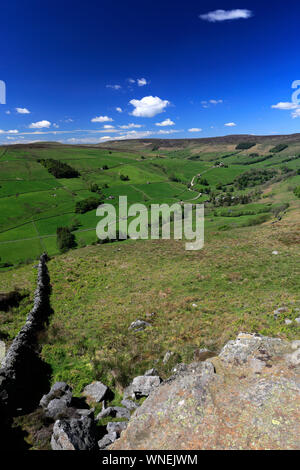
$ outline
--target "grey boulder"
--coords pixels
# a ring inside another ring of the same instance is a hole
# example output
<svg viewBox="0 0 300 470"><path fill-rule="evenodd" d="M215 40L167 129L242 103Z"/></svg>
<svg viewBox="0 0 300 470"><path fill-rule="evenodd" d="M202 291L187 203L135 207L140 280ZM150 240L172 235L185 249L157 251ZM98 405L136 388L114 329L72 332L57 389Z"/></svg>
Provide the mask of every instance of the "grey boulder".
<svg viewBox="0 0 300 470"><path fill-rule="evenodd" d="M127 426L127 422L109 422L106 427L108 434L115 433L116 433L117 437L119 437L124 430L125 430Z"/></svg>
<svg viewBox="0 0 300 470"><path fill-rule="evenodd" d="M102 419L106 417L121 418L129 419L130 417L130 411L126 408L116 406L114 407L109 407L103 410L97 415L96 420L98 420Z"/></svg>
<svg viewBox="0 0 300 470"><path fill-rule="evenodd" d="M146 397L150 395L151 391L153 390L160 385L161 381L160 377L158 376L138 376L133 379L132 385L132 389L134 394L136 398Z"/></svg>
<svg viewBox="0 0 300 470"><path fill-rule="evenodd" d="M96 431L93 419L88 416L84 416L78 419L62 420L57 420L54 425L51 441L51 446L52 450L91 450L95 449L97 444L96 437Z"/></svg>
<svg viewBox="0 0 300 470"><path fill-rule="evenodd" d="M64 382L56 382L51 388L48 394L44 395L41 400L40 402L40 406L45 409L52 400L57 399L64 397L67 401L70 400L71 402L72 394L72 389Z"/></svg>
<svg viewBox="0 0 300 470"><path fill-rule="evenodd" d="M102 450L104 449L114 442L117 438L117 433L115 432L111 432L107 434L102 438L102 439L98 441L98 446L100 450Z"/></svg>
<svg viewBox="0 0 300 470"><path fill-rule="evenodd" d="M141 331L148 327L151 327L151 324L145 321L141 320L137 320L133 322L132 322L128 329L136 332Z"/></svg>
<svg viewBox="0 0 300 470"><path fill-rule="evenodd" d="M104 400L109 392L109 388L99 381L96 381L86 386L83 391L83 395L89 400L92 402L94 402L98 403Z"/></svg>
<svg viewBox="0 0 300 470"><path fill-rule="evenodd" d="M121 402L122 405L129 410L132 411L138 408L138 405L133 401L129 399L123 399Z"/></svg>

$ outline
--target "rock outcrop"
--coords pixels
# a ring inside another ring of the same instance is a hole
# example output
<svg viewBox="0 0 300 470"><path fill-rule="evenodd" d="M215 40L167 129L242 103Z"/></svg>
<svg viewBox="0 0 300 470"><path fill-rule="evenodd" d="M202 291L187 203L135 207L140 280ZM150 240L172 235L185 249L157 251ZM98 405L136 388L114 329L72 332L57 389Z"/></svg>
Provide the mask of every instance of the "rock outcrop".
<svg viewBox="0 0 300 470"><path fill-rule="evenodd" d="M132 416L127 428L109 448L113 450L168 449L300 449L300 348L299 341L289 342L279 339L240 333L236 339L227 343L218 356L202 361L176 367L176 372L172 377L153 389L148 397Z"/></svg>

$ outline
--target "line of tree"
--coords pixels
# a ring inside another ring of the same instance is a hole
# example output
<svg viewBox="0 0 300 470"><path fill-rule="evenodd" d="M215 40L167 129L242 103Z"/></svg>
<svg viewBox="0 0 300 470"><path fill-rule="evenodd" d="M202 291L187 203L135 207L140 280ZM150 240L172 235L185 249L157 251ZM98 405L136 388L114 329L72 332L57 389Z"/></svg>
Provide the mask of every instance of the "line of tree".
<svg viewBox="0 0 300 470"><path fill-rule="evenodd" d="M277 145L271 149L270 148L270 152L274 153L278 153L286 149L287 147L288 149L288 144L279 144Z"/></svg>
<svg viewBox="0 0 300 470"><path fill-rule="evenodd" d="M256 142L241 142L236 146L236 150L246 150L251 148L256 145Z"/></svg>
<svg viewBox="0 0 300 470"><path fill-rule="evenodd" d="M89 211L97 208L104 200L104 196L100 196L94 197L96 196L92 196L90 197L76 202L75 208L75 212L78 213L85 213Z"/></svg>
<svg viewBox="0 0 300 470"><path fill-rule="evenodd" d="M51 173L54 177L59 178L75 178L80 176L79 172L75 169L73 168L69 165L65 163L55 159L39 159L38 162L44 166L50 174Z"/></svg>
<svg viewBox="0 0 300 470"><path fill-rule="evenodd" d="M244 189L248 187L252 187L257 185L262 184L273 178L277 173L277 171L272 169L253 169L237 176L234 180L235 185L239 190Z"/></svg>

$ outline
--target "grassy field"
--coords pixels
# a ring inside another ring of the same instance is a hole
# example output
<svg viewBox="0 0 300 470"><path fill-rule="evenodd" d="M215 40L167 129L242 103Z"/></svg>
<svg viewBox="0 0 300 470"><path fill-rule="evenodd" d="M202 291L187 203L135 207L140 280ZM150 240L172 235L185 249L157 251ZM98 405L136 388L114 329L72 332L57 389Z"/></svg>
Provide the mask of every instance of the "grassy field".
<svg viewBox="0 0 300 470"><path fill-rule="evenodd" d="M153 142L144 141L120 142L121 147L126 145L129 149L114 149L114 142L109 148L67 146L55 144L43 144L9 147L1 153L0 166L0 254L1 262L14 266L34 260L46 248L50 255L58 254L56 243L56 230L58 226L71 225L75 218L79 225L74 232L78 246L96 242L95 228L98 221L94 210L84 214L75 214L75 203L93 195L90 191L91 184L97 183L105 195L106 201L117 205L119 195L127 195L129 203L141 202L147 205L154 203L173 203L177 201L191 201L197 198L197 202L202 202L208 199L204 187L199 184L200 178L194 179L194 185L189 191L188 186L196 175L201 174L207 181L211 192L221 193L217 186L223 185L223 189L232 186L232 196L250 192L254 188L246 188L242 191L233 186L235 178L249 170L269 168L276 169L283 180L278 203L293 200L292 186L297 186L300 177L281 173L284 166L295 172L300 168L300 158L289 160L294 153L298 144L293 140L283 152L275 153L268 159L251 164L250 150L260 154L261 159L266 153L261 151L275 146L274 139L269 137L269 141L259 141L255 147L245 151L235 150L236 142L218 141L208 142L204 139L178 142L184 148L176 148L177 141L160 141L159 149L153 152ZM48 172L37 160L46 158L56 159L68 164L80 173L80 177L58 179ZM208 222L213 228L223 230L229 221L212 211L208 210L209 218ZM244 217L230 217L230 226L235 227L255 221L256 213L249 214ZM215 161L224 161L226 167L215 167ZM275 194L268 195L271 204L276 203ZM121 181L121 174L128 177L128 181ZM258 207L256 212L260 213L262 208ZM242 209L247 212L246 204Z"/></svg>

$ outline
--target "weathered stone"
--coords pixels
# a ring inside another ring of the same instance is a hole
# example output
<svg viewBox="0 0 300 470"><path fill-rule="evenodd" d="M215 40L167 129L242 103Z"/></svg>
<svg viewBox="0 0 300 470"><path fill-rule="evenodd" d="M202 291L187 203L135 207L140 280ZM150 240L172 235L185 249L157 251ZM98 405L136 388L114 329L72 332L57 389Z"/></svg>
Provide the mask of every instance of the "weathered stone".
<svg viewBox="0 0 300 470"><path fill-rule="evenodd" d="M96 420L100 420L106 417L123 418L129 419L130 417L130 411L126 408L116 406L114 407L109 407L105 409L104 409L97 415Z"/></svg>
<svg viewBox="0 0 300 470"><path fill-rule="evenodd" d="M292 324L293 322L293 321L289 319L285 319L285 324L288 325Z"/></svg>
<svg viewBox="0 0 300 470"><path fill-rule="evenodd" d="M296 317L298 318L295 318L295 322L298 324L300 324L300 317Z"/></svg>
<svg viewBox="0 0 300 470"><path fill-rule="evenodd" d="M89 401L98 403L99 402L103 401L106 397L108 395L109 391L108 387L101 383L101 382L97 381L90 384L85 387L82 394L86 397Z"/></svg>
<svg viewBox="0 0 300 470"><path fill-rule="evenodd" d="M135 410L138 406L139 405L134 402L134 401L127 399L123 399L121 402L121 404L129 410L131 411Z"/></svg>
<svg viewBox="0 0 300 470"><path fill-rule="evenodd" d="M286 307L279 307L281 308L276 308L278 309L274 310L274 318L276 319L279 315L283 313L288 312L288 308Z"/></svg>
<svg viewBox="0 0 300 470"><path fill-rule="evenodd" d="M47 408L49 403L53 400L61 398L65 396L66 397L66 401L70 402L72 398L72 389L64 382L56 382L51 388L48 394L44 395L40 401L40 406L43 408Z"/></svg>
<svg viewBox="0 0 300 470"><path fill-rule="evenodd" d="M2 341L0 341L0 367L1 365L1 364L5 357L6 351L6 347L4 342Z"/></svg>
<svg viewBox="0 0 300 470"><path fill-rule="evenodd" d="M126 429L128 423L126 422L109 422L106 427L108 434L115 433L116 433L118 437L120 436L122 432Z"/></svg>
<svg viewBox="0 0 300 470"><path fill-rule="evenodd" d="M170 450L203 450L207 449L222 450L299 449L299 421L300 395L299 378L300 348L298 342L290 343L286 341L249 334L240 334L235 341L230 341L222 350L220 357L216 356L203 362L196 362L189 365L179 364L174 375L156 388L130 418L127 428L119 439L109 446L109 450Z"/></svg>
<svg viewBox="0 0 300 470"><path fill-rule="evenodd" d="M161 384L161 380L159 376L137 376L139 377L135 377L132 383L132 388L136 398L145 397L149 396L151 392L152 391Z"/></svg>
<svg viewBox="0 0 300 470"><path fill-rule="evenodd" d="M96 431L93 419L85 416L78 419L62 420L57 420L54 425L51 441L51 446L53 450L91 450L95 449L97 443L96 438Z"/></svg>
<svg viewBox="0 0 300 470"><path fill-rule="evenodd" d="M71 403L72 397L71 393L70 395L65 395L61 398L56 398L50 401L45 411L46 416L47 416L53 419L57 419L66 414L67 410Z"/></svg>
<svg viewBox="0 0 300 470"><path fill-rule="evenodd" d="M145 321L141 320L137 320L133 322L132 322L128 329L130 330L134 330L136 332L141 331L148 327L151 327L151 324Z"/></svg>
<svg viewBox="0 0 300 470"><path fill-rule="evenodd" d="M127 399L130 398L135 399L135 395L134 393L132 384L129 385L129 386L124 389L123 394L123 399Z"/></svg>
<svg viewBox="0 0 300 470"><path fill-rule="evenodd" d="M117 439L117 434L116 432L112 432L107 434L102 438L102 439L98 441L98 446L100 450L103 450L111 444Z"/></svg>

